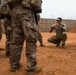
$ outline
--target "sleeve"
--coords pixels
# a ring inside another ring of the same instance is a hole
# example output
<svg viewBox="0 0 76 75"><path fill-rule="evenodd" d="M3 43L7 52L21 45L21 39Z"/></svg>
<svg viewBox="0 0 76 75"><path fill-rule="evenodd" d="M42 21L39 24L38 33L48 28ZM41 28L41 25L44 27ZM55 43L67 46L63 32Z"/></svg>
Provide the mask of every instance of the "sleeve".
<svg viewBox="0 0 76 75"><path fill-rule="evenodd" d="M62 24L61 29L64 31L66 31L67 27L66 29L66 24Z"/></svg>
<svg viewBox="0 0 76 75"><path fill-rule="evenodd" d="M55 28L55 24L53 25L52 25L49 32L51 33Z"/></svg>

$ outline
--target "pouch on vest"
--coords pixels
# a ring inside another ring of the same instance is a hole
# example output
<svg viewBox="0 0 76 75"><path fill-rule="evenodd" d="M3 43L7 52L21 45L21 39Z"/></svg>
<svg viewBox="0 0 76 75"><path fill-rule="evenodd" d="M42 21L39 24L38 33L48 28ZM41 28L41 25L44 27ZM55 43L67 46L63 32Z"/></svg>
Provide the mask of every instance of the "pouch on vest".
<svg viewBox="0 0 76 75"><path fill-rule="evenodd" d="M28 8L32 8L31 5L31 0L22 0L22 4L23 6Z"/></svg>
<svg viewBox="0 0 76 75"><path fill-rule="evenodd" d="M5 5L1 5L0 8L0 13L2 14L6 14L4 15L10 14L10 10L8 5L6 3Z"/></svg>

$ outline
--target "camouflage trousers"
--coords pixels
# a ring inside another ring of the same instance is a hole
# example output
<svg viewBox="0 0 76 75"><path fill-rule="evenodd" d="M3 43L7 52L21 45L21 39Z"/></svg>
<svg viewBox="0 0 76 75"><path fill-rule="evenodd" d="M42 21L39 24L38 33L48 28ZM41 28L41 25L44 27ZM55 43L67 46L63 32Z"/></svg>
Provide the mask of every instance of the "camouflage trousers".
<svg viewBox="0 0 76 75"><path fill-rule="evenodd" d="M43 42L41 33L38 31L38 40L41 44Z"/></svg>
<svg viewBox="0 0 76 75"><path fill-rule="evenodd" d="M12 27L11 20L7 18L5 18L4 20L4 24L3 22L5 28L6 40L6 52L10 52L10 48L12 37L12 33L13 35L12 31Z"/></svg>
<svg viewBox="0 0 76 75"><path fill-rule="evenodd" d="M65 45L65 42L67 38L67 34L65 33L66 34L62 34L60 37L55 35L56 36L53 36L49 38L48 37L48 42L56 44L60 44L62 40L62 45Z"/></svg>
<svg viewBox="0 0 76 75"><path fill-rule="evenodd" d="M11 14L13 29L13 38L11 47L11 51L9 52L11 52L10 63L10 67L15 67L19 64L20 64L21 55L24 41L26 40L26 53L25 51L27 60L26 68L27 72L28 71L32 70L36 68L36 44L38 35L37 31L38 33L37 29L37 25L36 27L33 11L31 9L25 8L21 6L17 7L16 7L12 10Z"/></svg>

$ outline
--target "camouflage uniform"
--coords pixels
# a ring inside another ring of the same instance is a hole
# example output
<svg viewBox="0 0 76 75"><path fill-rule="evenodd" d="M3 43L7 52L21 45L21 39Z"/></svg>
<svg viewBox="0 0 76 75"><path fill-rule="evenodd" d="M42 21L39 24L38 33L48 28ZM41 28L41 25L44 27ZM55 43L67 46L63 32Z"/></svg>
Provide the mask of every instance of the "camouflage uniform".
<svg viewBox="0 0 76 75"><path fill-rule="evenodd" d="M2 26L1 15L0 17L0 41L2 37ZM0 8L1 6L1 0L0 1Z"/></svg>
<svg viewBox="0 0 76 75"><path fill-rule="evenodd" d="M65 42L67 38L67 34L65 33L66 29L66 25L62 23L61 23L59 27L57 24L52 25L51 29L50 30L51 33L54 29L56 33L56 35L49 38L48 37L48 42L56 44L59 46L61 41L62 41L62 46L65 46Z"/></svg>
<svg viewBox="0 0 76 75"><path fill-rule="evenodd" d="M37 35L37 27L35 23L35 20L33 10L31 8L23 7L21 3L22 2L16 2L19 0L16 0L12 3L13 2L9 3L9 7L11 7L12 5L11 17L13 29L13 38L11 48L11 52L10 50L11 54L10 61L10 65L11 69L9 70L13 71L14 68L14 71L18 69L17 68L20 63L22 49L24 41L26 40L26 50L27 64L27 69L25 70L29 71L34 70L36 67L36 49Z"/></svg>
<svg viewBox="0 0 76 75"><path fill-rule="evenodd" d="M40 14L38 12L37 16L38 24L37 23L38 31L38 41L40 42L40 46L45 47L44 43L43 45L43 41L42 37L43 37L40 32L39 30L39 26L40 22L39 24L40 20Z"/></svg>
<svg viewBox="0 0 76 75"><path fill-rule="evenodd" d="M9 8L7 4L4 5L5 1L6 0L2 0L1 4L1 8L0 11L2 15L3 13L4 17L3 20L4 18L3 24L5 28L6 40L6 56L9 56L10 54L10 48L12 36L12 26L11 21L10 12Z"/></svg>
<svg viewBox="0 0 76 75"><path fill-rule="evenodd" d="M10 54L10 49L12 37L12 28L11 19L10 19L6 17L5 16L3 24L5 28L6 40L6 56L9 56Z"/></svg>
<svg viewBox="0 0 76 75"><path fill-rule="evenodd" d="M0 15L0 42L2 38L2 23L1 16L1 12ZM0 50L5 50L2 48L0 48ZM0 8L1 6L1 0L0 1Z"/></svg>
<svg viewBox="0 0 76 75"><path fill-rule="evenodd" d="M38 40L40 43L41 46L43 41L42 38L43 37L39 31L38 32Z"/></svg>

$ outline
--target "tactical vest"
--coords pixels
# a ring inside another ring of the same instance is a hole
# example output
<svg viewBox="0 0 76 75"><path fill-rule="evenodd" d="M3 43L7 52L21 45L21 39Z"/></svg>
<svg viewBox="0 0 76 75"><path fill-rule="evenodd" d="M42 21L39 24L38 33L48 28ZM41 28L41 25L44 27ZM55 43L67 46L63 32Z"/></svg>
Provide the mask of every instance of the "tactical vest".
<svg viewBox="0 0 76 75"><path fill-rule="evenodd" d="M16 6L19 2L20 3L25 7L30 8L34 8L36 10L41 10L42 2L42 0L6 0L9 5L12 5L10 4L15 5L16 2Z"/></svg>
<svg viewBox="0 0 76 75"><path fill-rule="evenodd" d="M31 8L34 8L36 10L41 10L42 4L42 0L23 0L22 2L23 6Z"/></svg>

